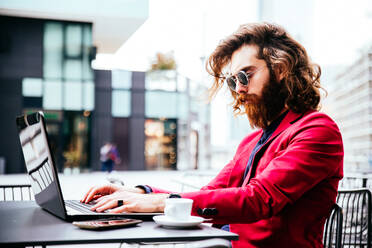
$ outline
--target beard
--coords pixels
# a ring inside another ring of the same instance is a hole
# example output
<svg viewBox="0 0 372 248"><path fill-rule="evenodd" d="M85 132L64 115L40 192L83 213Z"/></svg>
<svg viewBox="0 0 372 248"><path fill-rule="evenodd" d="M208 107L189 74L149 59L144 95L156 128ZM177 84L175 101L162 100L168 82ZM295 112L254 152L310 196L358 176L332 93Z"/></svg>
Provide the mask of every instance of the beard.
<svg viewBox="0 0 372 248"><path fill-rule="evenodd" d="M270 75L270 79L264 86L262 92L262 96L260 97L255 94L240 95L237 100L237 106L244 106L249 121L252 128L256 127L259 128L266 129L272 121L276 119L282 111L285 106L285 101L287 97L287 94L285 90L284 83L272 79L276 77Z"/></svg>

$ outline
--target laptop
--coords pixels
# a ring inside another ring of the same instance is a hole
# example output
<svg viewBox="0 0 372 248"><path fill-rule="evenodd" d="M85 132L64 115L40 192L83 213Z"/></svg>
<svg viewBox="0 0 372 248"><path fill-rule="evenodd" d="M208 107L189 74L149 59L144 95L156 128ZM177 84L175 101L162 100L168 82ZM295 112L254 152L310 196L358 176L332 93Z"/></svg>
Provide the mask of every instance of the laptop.
<svg viewBox="0 0 372 248"><path fill-rule="evenodd" d="M61 189L54 157L51 150L45 123L44 115L42 111L34 113L20 116L16 118L16 122L25 163L27 172L30 179L32 190L34 193L36 203L43 209L56 216L68 221L86 220L117 217L143 219L152 219L153 215L158 215L163 213L122 213L118 214L102 213L98 213L90 210L91 205L82 203L77 200L64 200Z"/></svg>

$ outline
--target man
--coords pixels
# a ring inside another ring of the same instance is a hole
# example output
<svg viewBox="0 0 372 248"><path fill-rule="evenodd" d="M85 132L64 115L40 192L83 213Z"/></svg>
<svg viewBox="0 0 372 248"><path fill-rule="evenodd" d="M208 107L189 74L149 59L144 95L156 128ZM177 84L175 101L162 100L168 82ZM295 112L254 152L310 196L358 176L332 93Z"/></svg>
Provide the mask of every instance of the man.
<svg viewBox="0 0 372 248"><path fill-rule="evenodd" d="M341 135L335 123L326 114L318 112L320 99L320 67L312 64L304 48L297 42L282 28L273 24L259 23L243 25L234 33L221 42L209 58L207 70L214 76L214 83L211 89L211 97L226 83L230 88L234 101L234 110L238 113L246 113L251 125L260 129L246 136L240 144L234 157L211 182L199 191L178 194L184 198L194 199L192 214L213 219L213 224L219 224L239 235L239 240L232 243L234 247L322 247L322 236L324 223L335 201L339 181L343 176L343 147ZM131 211L142 212L163 211L165 199L169 196L169 192L145 186L130 189L113 186L93 187L81 201L87 202L96 197L103 195L93 209L99 212L113 207L112 212ZM124 200L124 205L118 206L118 199ZM146 191L154 194L138 194Z"/></svg>
<svg viewBox="0 0 372 248"><path fill-rule="evenodd" d="M119 164L121 160L119 156L118 151L116 145L109 142L107 142L101 147L100 151L101 171L106 171L110 173L111 173L115 165L115 164Z"/></svg>

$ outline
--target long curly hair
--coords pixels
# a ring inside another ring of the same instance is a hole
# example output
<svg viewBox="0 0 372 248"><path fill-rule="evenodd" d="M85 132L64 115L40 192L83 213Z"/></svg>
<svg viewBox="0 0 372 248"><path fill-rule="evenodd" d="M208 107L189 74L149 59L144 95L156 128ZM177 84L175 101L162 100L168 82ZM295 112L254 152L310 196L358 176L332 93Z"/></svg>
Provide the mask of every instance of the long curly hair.
<svg viewBox="0 0 372 248"><path fill-rule="evenodd" d="M231 57L234 52L244 45L258 45L258 59L264 59L269 69L272 72L277 66L282 69L285 94L285 105L291 110L297 113L302 113L310 109L319 110L320 96L320 88L324 90L320 84L320 79L321 71L320 66L311 62L304 47L287 33L285 29L275 24L265 23L252 23L241 25L238 30L220 42L208 59L206 65L207 72L215 78L212 86L209 90L209 97L211 100L222 86L226 78L224 71L231 60ZM240 112L240 105L237 92L231 91L234 100L233 104L234 110Z"/></svg>

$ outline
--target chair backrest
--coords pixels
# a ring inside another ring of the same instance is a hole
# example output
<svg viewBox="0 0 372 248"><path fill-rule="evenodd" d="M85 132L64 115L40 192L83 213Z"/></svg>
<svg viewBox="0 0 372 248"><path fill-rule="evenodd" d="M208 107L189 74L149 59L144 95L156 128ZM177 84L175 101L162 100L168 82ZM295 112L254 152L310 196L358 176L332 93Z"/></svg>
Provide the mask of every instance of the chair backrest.
<svg viewBox="0 0 372 248"><path fill-rule="evenodd" d="M323 239L323 243L325 248L340 248L342 247L341 243L342 239L342 229L343 215L342 208L336 204L334 204L329 217L327 219L324 228Z"/></svg>
<svg viewBox="0 0 372 248"><path fill-rule="evenodd" d="M19 201L34 200L34 197L31 189L31 185L27 184L19 184L17 185L0 185L0 201Z"/></svg>
<svg viewBox="0 0 372 248"><path fill-rule="evenodd" d="M371 224L371 191L366 188L359 188L361 189L339 190L338 192L337 201L338 205L342 206L344 216L343 225L342 244L347 247L365 247L369 248L372 247L371 242L371 231L372 233Z"/></svg>

